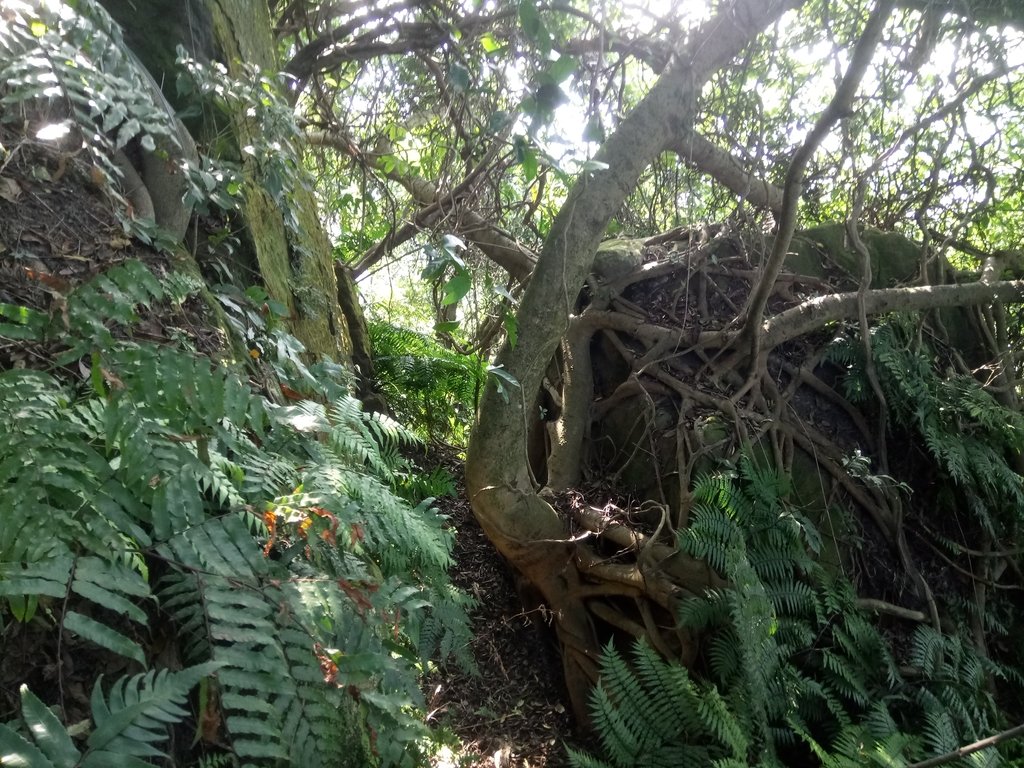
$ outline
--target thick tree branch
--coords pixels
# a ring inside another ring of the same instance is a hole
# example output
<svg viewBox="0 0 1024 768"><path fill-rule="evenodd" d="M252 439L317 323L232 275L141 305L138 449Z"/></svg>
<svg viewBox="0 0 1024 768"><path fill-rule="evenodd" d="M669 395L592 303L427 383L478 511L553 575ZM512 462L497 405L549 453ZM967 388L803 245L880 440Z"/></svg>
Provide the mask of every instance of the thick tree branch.
<svg viewBox="0 0 1024 768"><path fill-rule="evenodd" d="M912 311L984 304L993 301L1016 302L1024 301L1024 281L1004 281L990 284L979 282L956 285L922 286L874 290L864 294L864 308L867 315L874 315L897 311ZM770 349L822 327L828 323L856 317L858 313L858 292L849 292L816 297L774 316L763 325L764 349ZM701 333L700 342L704 341L706 335Z"/></svg>
<svg viewBox="0 0 1024 768"><path fill-rule="evenodd" d="M498 390L493 382L487 385L480 406L481 420L472 433L466 465L467 489L476 517L492 542L538 589L558 619L557 632L563 647L567 686L578 718L586 722L590 679L600 647L587 611L574 596L579 580L578 564L553 557L537 560L538 539L568 541L563 518L534 490L527 454L528 427L546 367L568 325L580 289L590 271L594 256L608 223L634 187L641 174L680 129L693 127L695 101L707 79L732 59L781 14L803 0L735 0L690 36L667 71L600 149L595 158L608 167L581 176L554 221L519 310L519 342L513 347L506 343L497 357L497 364L518 381L518 388Z"/></svg>
<svg viewBox="0 0 1024 768"><path fill-rule="evenodd" d="M607 164L606 169L586 174L575 184L553 224L521 306L519 343L514 348L504 347L497 361L520 382L522 389L508 405L493 386L487 387L481 412L484 416L473 434L466 471L472 486L483 487L495 481L494 473L523 491L531 487L525 462L502 462L500 469L485 458L508 455L509 445L525 446L527 413L549 360L567 328L577 294L591 268L596 249L611 218L634 187L642 172L680 130L693 127L695 101L706 79L732 59L770 23L799 2L793 0L736 0L693 34L668 71L600 149L596 159Z"/></svg>
<svg viewBox="0 0 1024 768"><path fill-rule="evenodd" d="M695 131L689 131L683 136L675 138L667 148L676 153L683 162L695 169L711 176L752 205L770 210L778 216L782 213L784 196L782 189L757 175L727 151L718 147Z"/></svg>
<svg viewBox="0 0 1024 768"><path fill-rule="evenodd" d="M867 21L864 32L854 48L850 65L829 105L820 116L809 134L794 156L787 171L784 187L784 201L772 250L763 270L763 275L749 298L743 314L740 342L749 344L750 361L755 364L759 357L761 319L774 286L776 278L784 263L796 225L798 207L803 188L803 176L807 165L821 142L839 120L849 114L853 99L881 38L885 23L895 4L894 0L881 0Z"/></svg>

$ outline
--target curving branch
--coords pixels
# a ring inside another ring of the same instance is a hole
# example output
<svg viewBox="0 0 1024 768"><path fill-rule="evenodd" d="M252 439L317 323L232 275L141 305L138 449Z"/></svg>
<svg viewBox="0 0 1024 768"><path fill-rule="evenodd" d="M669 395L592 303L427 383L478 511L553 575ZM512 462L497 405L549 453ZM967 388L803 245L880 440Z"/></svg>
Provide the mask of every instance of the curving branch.
<svg viewBox="0 0 1024 768"><path fill-rule="evenodd" d="M749 344L749 355L752 365L756 366L760 353L760 327L762 318L777 277L783 266L797 222L797 211L803 188L803 177L806 167L820 144L839 120L848 115L856 92L881 39L884 26L895 5L895 0L880 0L867 22L864 32L854 48L850 65L839 85L832 100L819 117L811 131L795 154L787 171L784 187L784 201L778 224L778 232L761 279L748 299L742 318L742 331L739 338L741 344Z"/></svg>
<svg viewBox="0 0 1024 768"><path fill-rule="evenodd" d="M495 141L482 159L455 188L442 192L434 182L412 174L403 173L396 167L383 163L384 154L363 152L352 138L338 131L308 130L305 137L311 145L330 147L349 155L381 175L401 185L419 208L412 221L372 248L355 263L352 270L357 277L368 269L394 247L415 235L422 226L450 212L470 198L473 187L492 166L503 145L501 141ZM462 207L453 231L480 249L484 255L521 282L526 282L536 262L536 257L530 249L515 240L473 209Z"/></svg>
<svg viewBox="0 0 1024 768"><path fill-rule="evenodd" d="M687 131L684 136L674 138L666 148L676 153L682 161L694 169L709 175L754 206L768 209L778 217L782 214L784 199L783 189L765 179L742 163L726 150L719 147L695 131Z"/></svg>

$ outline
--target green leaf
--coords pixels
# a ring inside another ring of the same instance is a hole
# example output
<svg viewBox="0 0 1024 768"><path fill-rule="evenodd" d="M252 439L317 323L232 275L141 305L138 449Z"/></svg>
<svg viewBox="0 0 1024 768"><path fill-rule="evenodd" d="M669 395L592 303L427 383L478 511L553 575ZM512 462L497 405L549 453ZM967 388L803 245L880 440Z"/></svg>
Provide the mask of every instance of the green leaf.
<svg viewBox="0 0 1024 768"><path fill-rule="evenodd" d="M538 159L536 151L532 148L528 148L522 153L521 160L526 181L529 182L536 178L538 169Z"/></svg>
<svg viewBox="0 0 1024 768"><path fill-rule="evenodd" d="M586 160L581 166L581 171L585 173L608 169L609 165L604 162L593 160Z"/></svg>
<svg viewBox="0 0 1024 768"><path fill-rule="evenodd" d="M505 402L509 402L508 393L506 387L511 388L519 388L520 385L517 379L511 374L503 369L501 365L496 366L492 365L487 367L487 372L494 377L496 387Z"/></svg>
<svg viewBox="0 0 1024 768"><path fill-rule="evenodd" d="M538 49L544 57L551 52L552 38L540 15L537 7L533 0L523 0L519 5L519 18L521 26L526 36Z"/></svg>
<svg viewBox="0 0 1024 768"><path fill-rule="evenodd" d="M81 768L153 768L153 763L128 754L101 750L89 751L81 764Z"/></svg>
<svg viewBox="0 0 1024 768"><path fill-rule="evenodd" d="M551 63L547 68L540 76L540 82L553 85L557 85L565 80L578 69L578 61L571 57L567 56L562 57Z"/></svg>
<svg viewBox="0 0 1024 768"><path fill-rule="evenodd" d="M468 69L455 61L452 65L449 71L449 80L452 86L456 91L463 92L468 90L470 83L470 74Z"/></svg>
<svg viewBox="0 0 1024 768"><path fill-rule="evenodd" d="M509 113L505 110L496 110L488 116L486 131L492 134L498 134L508 123L510 118Z"/></svg>
<svg viewBox="0 0 1024 768"><path fill-rule="evenodd" d="M30 621L34 616L38 606L38 596L34 595L17 595L7 597L8 606L15 620L24 623Z"/></svg>
<svg viewBox="0 0 1024 768"><path fill-rule="evenodd" d="M33 736L37 745L57 768L73 768L81 756L63 725L48 707L30 691L26 685L21 686L22 717ZM7 760L0 756L0 763L6 764Z"/></svg>
<svg viewBox="0 0 1024 768"><path fill-rule="evenodd" d="M588 122L584 129L582 136L585 141L596 143L603 143L606 138L606 134L601 117L595 114Z"/></svg>
<svg viewBox="0 0 1024 768"><path fill-rule="evenodd" d="M491 34L487 33L480 37L479 41L485 52L489 54L500 50L501 45Z"/></svg>
<svg viewBox="0 0 1024 768"><path fill-rule="evenodd" d="M0 323L0 337L4 337L17 340L41 340L45 328L47 324L47 315L23 306L0 302L0 317L10 321L9 323Z"/></svg>
<svg viewBox="0 0 1024 768"><path fill-rule="evenodd" d="M445 292L441 302L441 306L448 306L459 302L469 291L471 287L471 279L469 273L465 271L460 271L447 282L444 288Z"/></svg>
<svg viewBox="0 0 1024 768"><path fill-rule="evenodd" d="M127 145L132 139L140 133L141 127L139 120L135 118L131 118L121 126L118 132L116 144L116 148L120 149Z"/></svg>
<svg viewBox="0 0 1024 768"><path fill-rule="evenodd" d="M448 321L444 322L440 322L434 325L434 331L440 333L451 333L455 331L460 327L461 323L460 321Z"/></svg>
<svg viewBox="0 0 1024 768"><path fill-rule="evenodd" d="M43 752L5 724L0 724L0 765L16 768L56 768Z"/></svg>
<svg viewBox="0 0 1024 768"><path fill-rule="evenodd" d="M514 349L518 339L518 323L514 313L507 311L503 313L503 324L505 328L510 347Z"/></svg>
<svg viewBox="0 0 1024 768"><path fill-rule="evenodd" d="M145 665L145 657L141 647L136 643L110 627L93 619L73 611L68 611L64 618L64 628L95 644Z"/></svg>

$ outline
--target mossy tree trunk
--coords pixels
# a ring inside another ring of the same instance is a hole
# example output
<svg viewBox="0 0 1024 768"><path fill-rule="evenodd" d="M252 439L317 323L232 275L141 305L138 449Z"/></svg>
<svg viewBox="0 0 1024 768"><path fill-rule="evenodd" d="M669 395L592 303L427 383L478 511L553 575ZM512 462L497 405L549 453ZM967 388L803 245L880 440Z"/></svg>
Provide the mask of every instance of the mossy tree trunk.
<svg viewBox="0 0 1024 768"><path fill-rule="evenodd" d="M235 223L241 225L247 254L244 260L256 270L269 296L287 307L286 328L301 341L311 356L352 364L352 343L345 314L339 306L339 280L349 280L345 272L336 273L333 255L309 181L300 177L291 189L284 190L290 214L297 220L291 226L261 181L260 158L242 152L241 157L245 182L244 201ZM279 70L267 3L256 0L151 0L143 13L132 0L104 0L104 5L125 31L125 39L171 101L174 95L176 46L182 45L200 61L221 61L233 78L246 79L252 74L245 67L256 67L271 74ZM348 733L342 736L348 746L337 754L337 765L364 766L377 764L368 741L364 719L357 702L346 698ZM244 104L227 115L233 146L259 145L259 125L244 113ZM175 174L174 163L164 160L165 173ZM354 294L354 287L346 283L342 296ZM194 137L200 146L205 136ZM362 322L355 303L356 318ZM180 183L167 186L180 189Z"/></svg>
<svg viewBox="0 0 1024 768"><path fill-rule="evenodd" d="M240 216L248 260L259 274L268 295L288 309L287 327L312 355L350 363L353 350L348 319L339 304L339 281L351 280L343 270L336 271L334 257L309 184L298 183L285 191L288 212L283 211L261 182L261 164L267 159L243 152L239 154L245 179L244 200ZM104 4L124 28L127 41L172 101L174 97L176 46L180 45L200 61L217 60L226 66L231 77L242 80L250 77L252 66L271 74L279 70L268 5L258 0L154 0L142 14L131 0L104 0ZM233 146L261 146L260 125L240 106L227 115ZM352 292L352 286L343 285L342 296ZM290 227L286 225L285 214L295 217ZM353 322L361 323L357 305Z"/></svg>

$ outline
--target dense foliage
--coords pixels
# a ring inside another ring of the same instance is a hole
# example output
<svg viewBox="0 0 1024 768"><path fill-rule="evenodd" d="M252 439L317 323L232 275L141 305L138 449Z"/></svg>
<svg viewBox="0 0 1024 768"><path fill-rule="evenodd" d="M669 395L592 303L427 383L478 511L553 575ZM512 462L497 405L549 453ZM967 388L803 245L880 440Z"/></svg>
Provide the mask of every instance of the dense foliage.
<svg viewBox="0 0 1024 768"><path fill-rule="evenodd" d="M24 686L20 718L0 726L2 761L35 766L140 765L168 758L214 764L227 753L247 765L413 765L419 760L425 731L418 679L429 658L460 655L466 643L468 598L453 588L447 576L453 535L431 504L431 494L450 490L450 479L422 476L402 454L420 440L386 415L364 413L342 368L326 362L306 367L301 343L266 322L266 297L257 286L246 295L225 283L235 277L222 267L215 297L183 260L149 252L143 262L119 257L91 280L57 295L60 311L45 313L38 307L0 303L0 334L9 360L13 349L30 348L32 363L0 371L0 620L5 641L33 631L50 643L94 646L128 673L106 680L98 666L91 701L91 725L84 740ZM3 99L37 118L41 88L56 84L75 106L66 123L72 132L114 131L119 147L165 123L136 115L161 115L112 22L98 7L83 2L80 15L50 16L2 35L8 84ZM152 331L182 311L234 333L252 368L230 359L230 348L197 350L194 335L151 341ZM121 171L108 160L114 141L97 138L92 148L110 185ZM47 704L67 707L60 671L57 695L46 690ZM253 386L250 375L275 382L268 390ZM189 737L168 744L172 726Z"/></svg>
<svg viewBox="0 0 1024 768"><path fill-rule="evenodd" d="M545 602L562 649L571 704L596 733L601 756L569 749L573 766L907 765L928 759L994 766L1019 760L1020 747L1006 740L960 757L957 748L1013 726L1023 711L1019 601L1024 433L1020 404L1023 19L1015 2L986 1L730 0L635 12L623 4L269 1L253 18L273 29L283 75L201 44L231 3L186 3L190 39L160 40L176 53L175 111L96 0L34 5L0 0L0 129L0 211L9 212L30 183L56 189L65 173L117 217L117 245L65 267L18 238L0 300L0 639L34 637L57 659L53 676L35 675L0 728L0 759L36 766L185 764L416 765L427 760L419 677L433 660L465 649L469 600L449 582L453 535L430 498L455 489L445 470L423 472L408 459L427 445L470 446L469 494L484 532ZM190 230L172 234L132 195L133 168L148 161L182 184L169 194ZM62 666L69 646L100 657L83 721L75 724ZM362 318L351 277L377 305L391 270L417 305ZM297 337L317 326L317 349L350 354L359 371L309 353ZM202 335L163 322L184 313L206 328ZM196 123L203 154L185 140L182 119ZM313 180L331 245L310 207Z"/></svg>

